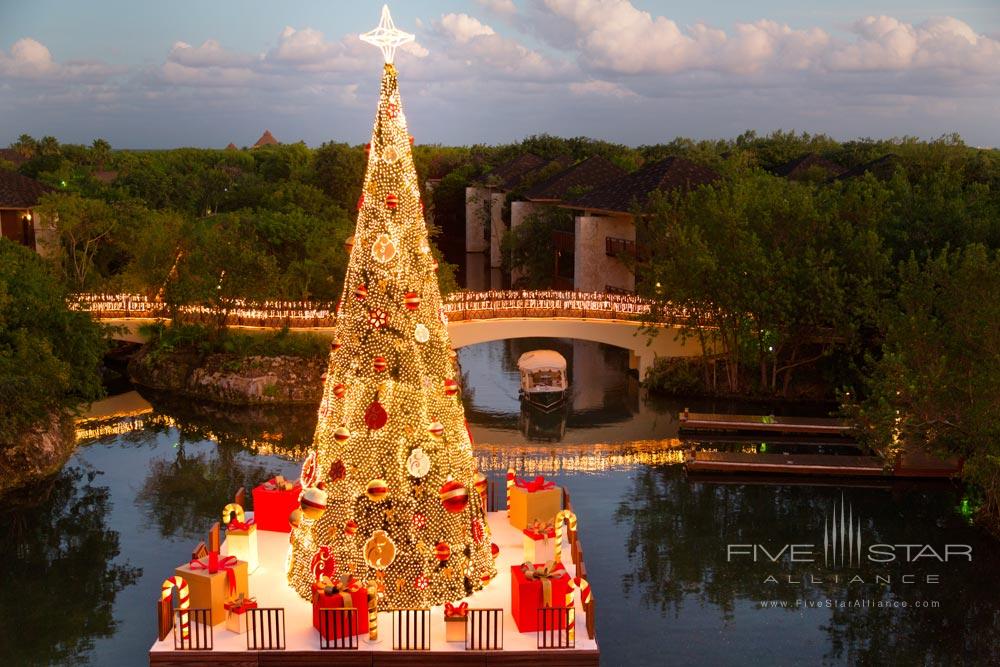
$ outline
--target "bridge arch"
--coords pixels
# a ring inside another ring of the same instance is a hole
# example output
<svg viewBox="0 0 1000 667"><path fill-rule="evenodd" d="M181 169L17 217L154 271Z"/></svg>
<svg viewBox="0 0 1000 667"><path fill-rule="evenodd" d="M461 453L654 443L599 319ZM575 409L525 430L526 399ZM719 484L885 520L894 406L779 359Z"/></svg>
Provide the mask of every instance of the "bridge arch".
<svg viewBox="0 0 1000 667"><path fill-rule="evenodd" d="M678 328L670 325L662 325L657 335L651 338L641 331L641 323L633 321L600 319L552 318L524 318L461 320L449 322L448 331L454 349L487 342L515 338L566 338L596 342L630 350L630 365L639 371L639 377L643 378L658 357L687 357L701 354L700 346L693 340L682 341L678 335Z"/></svg>

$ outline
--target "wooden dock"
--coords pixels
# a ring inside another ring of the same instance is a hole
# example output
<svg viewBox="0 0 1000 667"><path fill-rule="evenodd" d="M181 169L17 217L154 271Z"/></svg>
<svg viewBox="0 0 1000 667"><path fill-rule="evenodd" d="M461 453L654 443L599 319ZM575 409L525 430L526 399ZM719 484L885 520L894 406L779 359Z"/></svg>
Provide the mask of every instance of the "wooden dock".
<svg viewBox="0 0 1000 667"><path fill-rule="evenodd" d="M783 454L699 451L688 452L685 462L686 470L690 472L732 473L763 473L775 475L865 476L881 476L885 474L883 463L879 457L840 455L812 454Z"/></svg>
<svg viewBox="0 0 1000 667"><path fill-rule="evenodd" d="M794 417L766 415L721 414L711 413L693 413L686 409L679 414L680 431L713 432L717 433L730 432L773 434L807 434L848 436L852 427L843 420L834 418Z"/></svg>
<svg viewBox="0 0 1000 667"><path fill-rule="evenodd" d="M685 456L685 470L690 473L715 475L724 474L744 474L782 476L842 477L900 479L951 479L960 476L962 468L961 461L956 459L942 460L925 453L904 455L892 466L886 466L882 458L875 456L865 456L822 454L794 454L726 452L689 450Z"/></svg>

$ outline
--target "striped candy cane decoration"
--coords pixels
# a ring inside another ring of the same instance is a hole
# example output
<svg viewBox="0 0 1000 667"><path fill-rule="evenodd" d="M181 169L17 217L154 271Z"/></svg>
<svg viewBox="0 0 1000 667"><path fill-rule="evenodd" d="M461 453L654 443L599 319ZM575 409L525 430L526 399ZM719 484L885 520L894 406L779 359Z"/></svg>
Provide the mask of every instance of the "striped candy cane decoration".
<svg viewBox="0 0 1000 667"><path fill-rule="evenodd" d="M161 590L161 599L167 599L171 597L173 587L177 588L179 601L178 607L182 612L180 617L181 621L181 635L183 639L188 639L190 634L190 626L189 615L187 611L190 605L189 594L189 588L187 583L181 576L173 576L164 580Z"/></svg>
<svg viewBox="0 0 1000 667"><path fill-rule="evenodd" d="M224 526L228 526L232 517L232 513L235 513L235 520L240 523L245 523L245 513L243 507L236 503L229 503L224 508L222 512L222 522Z"/></svg>
<svg viewBox="0 0 1000 667"><path fill-rule="evenodd" d="M554 562L561 563L563 526L565 522L568 526L569 532L574 533L577 531L577 516L570 510L562 510L556 515L555 522Z"/></svg>
<svg viewBox="0 0 1000 667"><path fill-rule="evenodd" d="M507 512L508 520L510 517L510 494L511 490L514 486L515 482L515 473L512 467L507 469L506 476Z"/></svg>
<svg viewBox="0 0 1000 667"><path fill-rule="evenodd" d="M378 639L377 616L377 582L369 582L366 588L368 606L369 640L374 642Z"/></svg>
<svg viewBox="0 0 1000 667"><path fill-rule="evenodd" d="M581 577L577 577L570 580L565 600L566 607L570 609L567 631L568 637L570 641L575 641L575 617L574 590L579 590L579 597L582 605L588 604L591 599L591 591L589 583L587 580Z"/></svg>

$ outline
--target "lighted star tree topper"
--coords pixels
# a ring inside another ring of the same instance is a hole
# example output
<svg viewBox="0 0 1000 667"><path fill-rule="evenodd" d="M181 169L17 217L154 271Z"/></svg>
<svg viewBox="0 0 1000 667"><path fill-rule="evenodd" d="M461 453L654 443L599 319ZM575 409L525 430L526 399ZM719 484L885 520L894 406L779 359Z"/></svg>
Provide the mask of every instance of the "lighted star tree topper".
<svg viewBox="0 0 1000 667"><path fill-rule="evenodd" d="M455 356L450 346L436 271L438 265L431 253L393 59L396 48L414 38L394 27L387 7L377 28L360 38L381 48L385 63L355 235L349 242L351 251L313 446L302 468L302 509L293 513L287 579L299 594L308 599L317 576L353 576L360 582L378 582L382 608L422 608L460 599L487 584L496 574L482 495L483 477L476 469L460 396Z"/></svg>

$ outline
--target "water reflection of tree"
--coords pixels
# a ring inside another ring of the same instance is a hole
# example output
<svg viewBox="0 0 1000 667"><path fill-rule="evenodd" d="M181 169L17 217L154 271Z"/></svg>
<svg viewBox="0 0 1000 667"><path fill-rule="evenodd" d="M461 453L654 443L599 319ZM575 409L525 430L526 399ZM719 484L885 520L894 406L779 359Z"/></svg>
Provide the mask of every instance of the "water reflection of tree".
<svg viewBox="0 0 1000 667"><path fill-rule="evenodd" d="M203 536L208 518L218 517L223 506L231 501L236 490L244 486L248 490L276 474L273 467L249 460L238 445L219 443L212 455L202 452L192 453L188 451L188 443L202 441L202 436L181 432L174 459L158 459L151 461L145 480L136 497L136 501L148 523L157 527L162 537L181 537L196 540Z"/></svg>
<svg viewBox="0 0 1000 667"><path fill-rule="evenodd" d="M758 623L748 610L763 600L779 600L791 605L788 611L753 609L753 614L811 614L829 639L826 660L856 664L933 664L955 661L971 664L1000 664L1000 614L996 602L1000 597L1000 583L993 575L1000 566L995 544L948 516L949 493L940 491L855 489L700 483L687 479L678 465L638 470L632 487L620 503L615 519L630 526L627 547L633 570L622 578L625 595L638 593L645 608L677 616L686 604L717 607L725 622ZM808 542L821 543L823 518L843 494L862 512L862 531L866 543L916 544L974 543L975 564L957 565L947 573L943 565L869 565L839 572L847 579L858 573L872 583L876 574L891 575L893 584L808 584L809 574L832 574L820 564L769 564L727 561L727 543L779 545ZM796 610L795 600L823 601L827 599L940 600L940 609L891 608ZM768 573L783 581L788 574L803 584L764 583ZM942 584L925 584L922 574L940 572ZM917 583L901 584L903 573L917 573ZM771 624L761 630L774 631Z"/></svg>
<svg viewBox="0 0 1000 667"><path fill-rule="evenodd" d="M117 630L113 609L117 593L136 581L142 571L126 563L114 563L120 552L119 534L107 527L110 499L108 488L93 485L98 472L74 466L63 469L46 487L21 494L41 503L0 516L0 556L4 563L5 576L0 591L0 650L5 665L52 664L78 664L85 662L96 638L109 637Z"/></svg>

